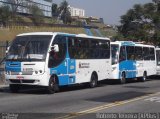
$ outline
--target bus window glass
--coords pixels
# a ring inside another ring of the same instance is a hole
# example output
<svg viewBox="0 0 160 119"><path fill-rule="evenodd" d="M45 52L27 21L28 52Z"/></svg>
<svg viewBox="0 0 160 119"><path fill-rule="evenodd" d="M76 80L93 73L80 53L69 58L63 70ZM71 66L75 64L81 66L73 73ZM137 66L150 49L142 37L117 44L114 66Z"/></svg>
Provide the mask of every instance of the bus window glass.
<svg viewBox="0 0 160 119"><path fill-rule="evenodd" d="M48 50L49 44L51 40L52 36L34 35L36 36L19 36L14 40L9 52L7 56L7 60L15 60L32 61L41 61L46 59L46 55Z"/></svg>
<svg viewBox="0 0 160 119"><path fill-rule="evenodd" d="M150 51L148 47L143 47L143 54L144 60L150 60L150 56L148 55L150 55Z"/></svg>
<svg viewBox="0 0 160 119"><path fill-rule="evenodd" d="M119 49L119 45L112 44L111 46L112 58L112 65L113 65L118 63L118 57L119 53L118 55Z"/></svg>
<svg viewBox="0 0 160 119"><path fill-rule="evenodd" d="M121 46L120 51L119 58L119 62L126 60L126 51L125 46Z"/></svg>
<svg viewBox="0 0 160 119"><path fill-rule="evenodd" d="M136 46L135 49L135 60L143 60L143 51L142 47Z"/></svg>
<svg viewBox="0 0 160 119"><path fill-rule="evenodd" d="M56 44L59 46L59 52L54 52L53 49L50 53L49 60L49 68L57 66L65 59L66 51L66 37L64 36L59 35L57 36L56 36L52 44L53 47L55 43Z"/></svg>
<svg viewBox="0 0 160 119"><path fill-rule="evenodd" d="M100 46L102 50L101 52L102 56L101 54L101 59L105 59L108 58L106 59L110 58L110 45L109 41L101 41L100 43L101 45Z"/></svg>
<svg viewBox="0 0 160 119"><path fill-rule="evenodd" d="M99 40L93 39L84 38L74 37L69 37L68 41L69 53L71 59L106 59L110 58L110 42L105 40L103 40L97 39Z"/></svg>
<svg viewBox="0 0 160 119"><path fill-rule="evenodd" d="M94 59L99 59L100 54L99 51L99 44L98 40L91 40L91 50L90 48L91 58Z"/></svg>
<svg viewBox="0 0 160 119"><path fill-rule="evenodd" d="M150 60L155 60L155 49L154 48L150 48Z"/></svg>
<svg viewBox="0 0 160 119"><path fill-rule="evenodd" d="M89 40L84 38L69 37L68 40L69 54L71 59L88 59L89 57Z"/></svg>
<svg viewBox="0 0 160 119"><path fill-rule="evenodd" d="M77 48L78 52L77 50L78 56L78 58L81 59L87 59L89 54L88 55L89 51L87 50L89 46L89 41L87 39L83 38L78 38L79 43L79 47Z"/></svg>
<svg viewBox="0 0 160 119"><path fill-rule="evenodd" d="M160 66L160 50L156 50L156 55L157 61L157 65Z"/></svg>
<svg viewBox="0 0 160 119"><path fill-rule="evenodd" d="M74 37L69 37L68 40L69 54L71 59L75 59L76 57L77 52L76 47L76 42Z"/></svg>
<svg viewBox="0 0 160 119"><path fill-rule="evenodd" d="M130 60L135 60L135 52L134 54L135 50L135 47L133 46L128 46L126 47L127 53L127 59Z"/></svg>

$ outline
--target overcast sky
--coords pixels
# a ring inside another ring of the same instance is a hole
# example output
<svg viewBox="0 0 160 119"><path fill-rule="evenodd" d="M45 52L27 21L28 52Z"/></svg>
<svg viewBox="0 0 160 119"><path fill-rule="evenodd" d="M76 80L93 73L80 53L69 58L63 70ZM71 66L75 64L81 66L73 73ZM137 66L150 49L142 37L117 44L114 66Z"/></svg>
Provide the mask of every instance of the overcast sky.
<svg viewBox="0 0 160 119"><path fill-rule="evenodd" d="M86 17L87 16L91 16L100 17L104 18L104 22L107 24L115 25L119 24L120 18L120 16L124 15L127 11L128 10L132 8L136 4L143 4L148 3L153 1L151 0L66 0L72 7L81 8L85 10ZM62 2L64 0L53 0L53 2L58 4Z"/></svg>

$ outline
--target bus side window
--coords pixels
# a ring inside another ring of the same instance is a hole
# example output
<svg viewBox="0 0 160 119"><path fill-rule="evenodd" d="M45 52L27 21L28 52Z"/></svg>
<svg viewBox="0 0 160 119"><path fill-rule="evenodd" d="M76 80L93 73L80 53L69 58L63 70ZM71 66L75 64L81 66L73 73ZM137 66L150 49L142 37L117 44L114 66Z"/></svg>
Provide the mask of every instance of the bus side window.
<svg viewBox="0 0 160 119"><path fill-rule="evenodd" d="M127 60L135 60L135 47L133 46L128 46L126 47L127 55Z"/></svg>
<svg viewBox="0 0 160 119"><path fill-rule="evenodd" d="M120 50L119 61L120 62L124 61L125 59L126 61L126 51L125 46L121 46Z"/></svg>
<svg viewBox="0 0 160 119"><path fill-rule="evenodd" d="M68 37L68 45L69 51L69 55L71 59L75 59L77 57L76 53L77 55L77 50L76 45L78 48L77 44L78 46L77 42L78 40L73 37Z"/></svg>
<svg viewBox="0 0 160 119"><path fill-rule="evenodd" d="M143 47L143 54L144 60L150 60L150 55L149 57L150 54L149 47Z"/></svg>
<svg viewBox="0 0 160 119"><path fill-rule="evenodd" d="M58 35L59 36L56 36L52 44L53 47L55 43L56 44L59 46L59 52L57 52L51 51L50 53L48 67L51 68L57 66L65 59L66 51L66 37Z"/></svg>
<svg viewBox="0 0 160 119"><path fill-rule="evenodd" d="M154 48L150 48L150 58L151 60L155 60L155 52Z"/></svg>
<svg viewBox="0 0 160 119"><path fill-rule="evenodd" d="M135 60L139 60L137 61L143 60L143 52L142 47L138 46L138 48L136 45L135 50Z"/></svg>

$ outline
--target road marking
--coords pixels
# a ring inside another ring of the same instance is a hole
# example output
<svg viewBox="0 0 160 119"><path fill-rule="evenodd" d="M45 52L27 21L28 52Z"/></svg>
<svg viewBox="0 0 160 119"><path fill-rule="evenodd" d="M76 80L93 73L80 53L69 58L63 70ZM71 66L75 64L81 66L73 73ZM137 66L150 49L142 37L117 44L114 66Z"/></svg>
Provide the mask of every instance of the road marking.
<svg viewBox="0 0 160 119"><path fill-rule="evenodd" d="M145 95L146 96L142 96L128 100L122 101L118 101L113 103L107 104L100 106L89 109L83 111L72 113L69 114L64 116L55 118L56 119L70 119L80 116L87 115L87 114L96 112L102 110L117 106L123 105L126 104L140 100L145 99L143 98L148 98L152 96L155 96L160 94L160 92L157 92L157 93Z"/></svg>
<svg viewBox="0 0 160 119"><path fill-rule="evenodd" d="M160 97L152 97L145 99L145 101L158 102L160 102Z"/></svg>

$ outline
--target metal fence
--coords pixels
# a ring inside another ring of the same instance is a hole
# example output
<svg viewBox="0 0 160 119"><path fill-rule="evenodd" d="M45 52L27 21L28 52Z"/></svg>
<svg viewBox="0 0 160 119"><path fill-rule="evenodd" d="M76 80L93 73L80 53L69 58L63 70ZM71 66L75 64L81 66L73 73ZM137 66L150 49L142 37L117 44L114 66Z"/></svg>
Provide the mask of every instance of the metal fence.
<svg viewBox="0 0 160 119"><path fill-rule="evenodd" d="M0 60L1 62L6 55L6 50L9 44L9 42L7 41L0 41Z"/></svg>
<svg viewBox="0 0 160 119"><path fill-rule="evenodd" d="M3 59L5 58L6 54L6 50L9 44L8 41L0 41L0 85L3 84L4 84L4 66Z"/></svg>

